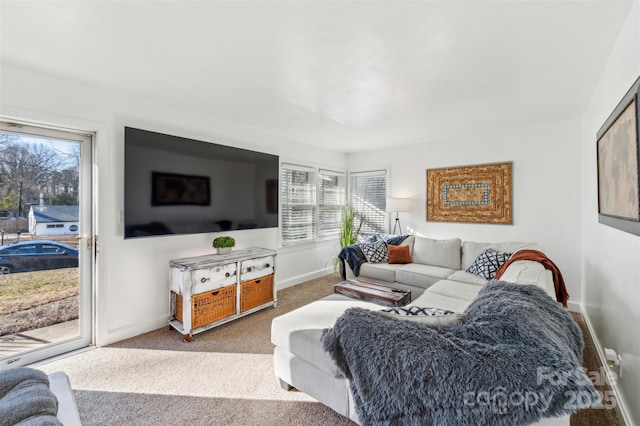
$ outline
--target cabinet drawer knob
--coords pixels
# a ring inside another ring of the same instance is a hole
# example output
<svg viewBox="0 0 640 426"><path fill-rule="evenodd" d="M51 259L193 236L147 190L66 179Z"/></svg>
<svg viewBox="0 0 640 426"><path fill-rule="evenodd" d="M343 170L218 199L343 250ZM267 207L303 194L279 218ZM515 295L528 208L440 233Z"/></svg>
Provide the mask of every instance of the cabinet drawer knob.
<svg viewBox="0 0 640 426"><path fill-rule="evenodd" d="M200 279L201 283L204 283L210 280L210 278L206 278L204 277Z"/></svg>
<svg viewBox="0 0 640 426"><path fill-rule="evenodd" d="M270 265L268 262L266 265L265 263L265 268L269 268L270 266Z"/></svg>
<svg viewBox="0 0 640 426"><path fill-rule="evenodd" d="M251 272L252 271L252 267L248 267L247 270L247 272Z"/></svg>
<svg viewBox="0 0 640 426"><path fill-rule="evenodd" d="M226 274L225 272L225 277L228 277L226 278L230 277L230 273L228 271Z"/></svg>

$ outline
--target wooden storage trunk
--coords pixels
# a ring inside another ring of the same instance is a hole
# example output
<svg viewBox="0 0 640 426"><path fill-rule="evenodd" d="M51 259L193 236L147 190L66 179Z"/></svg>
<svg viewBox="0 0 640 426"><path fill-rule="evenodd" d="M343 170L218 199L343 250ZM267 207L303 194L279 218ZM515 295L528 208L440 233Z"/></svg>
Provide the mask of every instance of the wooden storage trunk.
<svg viewBox="0 0 640 426"><path fill-rule="evenodd" d="M232 315L236 314L236 284L229 286L198 294L192 296L192 328L196 328L214 322ZM176 304L175 315L177 320L183 322L183 310L182 306L183 302L183 298L181 294L176 294Z"/></svg>
<svg viewBox="0 0 640 426"><path fill-rule="evenodd" d="M240 311L243 312L274 300L273 294L274 276L273 274L267 276L252 280L240 283Z"/></svg>

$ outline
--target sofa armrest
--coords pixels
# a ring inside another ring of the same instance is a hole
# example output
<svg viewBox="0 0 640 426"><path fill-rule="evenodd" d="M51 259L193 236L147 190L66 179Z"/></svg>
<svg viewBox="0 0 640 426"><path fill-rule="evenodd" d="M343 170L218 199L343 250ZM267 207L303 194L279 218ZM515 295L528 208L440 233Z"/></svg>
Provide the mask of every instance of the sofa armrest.
<svg viewBox="0 0 640 426"><path fill-rule="evenodd" d="M528 260L518 260L509 265L500 279L500 280L518 284L524 284L535 285L545 290L555 301L556 298L552 272L545 268L541 263Z"/></svg>
<svg viewBox="0 0 640 426"><path fill-rule="evenodd" d="M55 372L48 375L50 389L56 397L58 401L58 411L57 418L64 426L81 426L81 421L71 386L67 374L63 372Z"/></svg>

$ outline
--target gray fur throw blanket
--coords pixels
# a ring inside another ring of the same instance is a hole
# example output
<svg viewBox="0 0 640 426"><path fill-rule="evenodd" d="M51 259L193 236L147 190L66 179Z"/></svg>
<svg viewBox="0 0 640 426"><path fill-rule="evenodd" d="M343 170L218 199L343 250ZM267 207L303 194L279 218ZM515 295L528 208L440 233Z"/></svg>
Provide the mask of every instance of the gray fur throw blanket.
<svg viewBox="0 0 640 426"><path fill-rule="evenodd" d="M580 330L567 311L541 289L534 286L492 281L483 288L465 312L467 318L453 326L437 326L397 319L380 312L351 307L336 322L333 328L323 330L323 347L332 357L349 382L360 424L366 425L527 425L546 417L561 416L601 402L582 365L583 338Z"/></svg>

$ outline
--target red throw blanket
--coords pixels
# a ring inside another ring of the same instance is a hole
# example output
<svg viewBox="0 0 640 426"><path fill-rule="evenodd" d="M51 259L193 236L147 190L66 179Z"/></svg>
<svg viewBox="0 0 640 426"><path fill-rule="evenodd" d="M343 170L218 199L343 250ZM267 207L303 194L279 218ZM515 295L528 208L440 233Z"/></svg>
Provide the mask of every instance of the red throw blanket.
<svg viewBox="0 0 640 426"><path fill-rule="evenodd" d="M557 266L541 251L528 249L516 251L497 271L494 278L494 279L498 280L503 274L511 263L520 260L525 260L536 261L542 264L547 269L551 271L553 276L556 298L557 301L562 303L566 308L569 297L562 274Z"/></svg>

